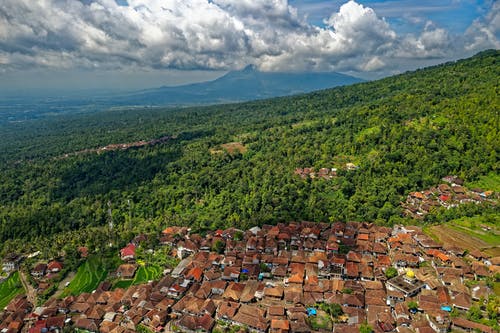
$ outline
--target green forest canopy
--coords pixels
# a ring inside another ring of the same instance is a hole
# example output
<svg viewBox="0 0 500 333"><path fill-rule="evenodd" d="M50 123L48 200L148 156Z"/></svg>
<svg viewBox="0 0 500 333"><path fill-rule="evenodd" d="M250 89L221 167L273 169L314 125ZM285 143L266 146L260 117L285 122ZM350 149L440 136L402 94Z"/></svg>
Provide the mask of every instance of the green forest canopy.
<svg viewBox="0 0 500 333"><path fill-rule="evenodd" d="M471 182L485 175L499 175L499 51L486 51L468 59L403 74L376 81L296 96L236 104L174 109L147 108L141 109L112 109L88 115L65 115L0 125L0 241L48 236L90 227L102 227L112 221L117 228L129 229L146 225L188 224L199 231L236 225L243 228L259 224L302 219L316 221L350 220L371 221L388 224L402 221L400 203L408 192L435 186L443 176L453 174ZM297 167L339 167L349 162L360 167L354 171L339 169L338 176L330 180L301 179L293 173ZM129 149L64 156L68 153L114 144L159 138L167 135L176 137L164 143ZM453 217L497 209L468 207L453 211ZM220 146L232 142L241 142L247 151L226 153ZM427 217L436 220L441 212Z"/></svg>

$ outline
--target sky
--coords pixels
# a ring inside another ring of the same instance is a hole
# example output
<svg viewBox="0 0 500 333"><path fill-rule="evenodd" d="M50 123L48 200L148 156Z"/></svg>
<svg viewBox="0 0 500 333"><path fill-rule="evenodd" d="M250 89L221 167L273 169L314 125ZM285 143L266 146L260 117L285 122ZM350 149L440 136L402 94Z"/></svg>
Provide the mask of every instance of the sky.
<svg viewBox="0 0 500 333"><path fill-rule="evenodd" d="M6 92L109 89L130 90L210 80L232 70L240 69L251 63L263 71L335 71L367 79L375 79L426 66L467 57L486 49L500 49L500 1L486 0L363 0L350 1L330 0L29 0L2 0L0 6L0 91Z"/></svg>

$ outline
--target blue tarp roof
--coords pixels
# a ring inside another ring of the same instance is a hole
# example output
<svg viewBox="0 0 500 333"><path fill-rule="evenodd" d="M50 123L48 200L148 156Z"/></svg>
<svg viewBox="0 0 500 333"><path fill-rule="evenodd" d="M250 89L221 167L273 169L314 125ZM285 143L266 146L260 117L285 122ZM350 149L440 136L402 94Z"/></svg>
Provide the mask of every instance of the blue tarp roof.
<svg viewBox="0 0 500 333"><path fill-rule="evenodd" d="M313 316L317 314L317 310L314 308L307 308L307 312L308 316Z"/></svg>

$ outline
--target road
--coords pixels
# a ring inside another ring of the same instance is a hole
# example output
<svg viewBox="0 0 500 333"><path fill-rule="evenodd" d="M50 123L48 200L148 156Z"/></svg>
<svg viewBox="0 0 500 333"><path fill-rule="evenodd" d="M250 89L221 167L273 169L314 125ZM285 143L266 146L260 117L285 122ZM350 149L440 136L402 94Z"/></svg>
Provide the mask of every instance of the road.
<svg viewBox="0 0 500 333"><path fill-rule="evenodd" d="M25 273L21 271L23 270L19 270L19 276L24 288L26 291L27 298L30 303L34 305L32 306L36 306L36 304L37 294L33 286L29 284L24 274Z"/></svg>

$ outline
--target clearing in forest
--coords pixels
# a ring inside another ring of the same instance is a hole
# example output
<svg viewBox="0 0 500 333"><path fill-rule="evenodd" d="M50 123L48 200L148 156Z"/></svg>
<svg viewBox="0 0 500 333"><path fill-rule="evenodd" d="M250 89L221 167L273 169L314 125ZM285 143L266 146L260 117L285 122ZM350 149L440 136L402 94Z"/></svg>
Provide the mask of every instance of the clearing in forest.
<svg viewBox="0 0 500 333"><path fill-rule="evenodd" d="M221 144L220 147L221 149L212 148L210 151L211 154L217 154L222 153L226 150L230 155L234 155L236 153L244 154L247 150L247 146L246 148L241 142L231 142L229 143Z"/></svg>

